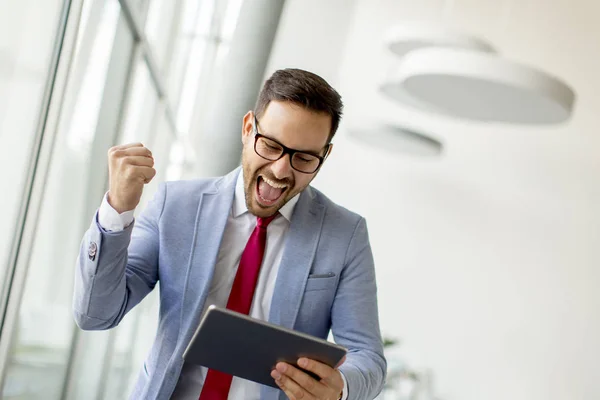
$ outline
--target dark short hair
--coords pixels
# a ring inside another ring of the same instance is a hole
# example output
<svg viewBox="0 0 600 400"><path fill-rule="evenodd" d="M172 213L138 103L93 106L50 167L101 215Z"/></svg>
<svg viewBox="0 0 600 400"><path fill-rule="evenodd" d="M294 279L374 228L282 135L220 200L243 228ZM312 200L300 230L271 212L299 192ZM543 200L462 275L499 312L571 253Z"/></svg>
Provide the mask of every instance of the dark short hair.
<svg viewBox="0 0 600 400"><path fill-rule="evenodd" d="M258 119L263 114L271 101L288 101L305 107L306 109L317 112L325 113L331 116L331 128L328 143L331 141L337 130L342 116L343 108L343 103L338 92L332 87L321 77L313 73L299 69L284 69L275 71L265 83L260 93L255 106L255 113Z"/></svg>

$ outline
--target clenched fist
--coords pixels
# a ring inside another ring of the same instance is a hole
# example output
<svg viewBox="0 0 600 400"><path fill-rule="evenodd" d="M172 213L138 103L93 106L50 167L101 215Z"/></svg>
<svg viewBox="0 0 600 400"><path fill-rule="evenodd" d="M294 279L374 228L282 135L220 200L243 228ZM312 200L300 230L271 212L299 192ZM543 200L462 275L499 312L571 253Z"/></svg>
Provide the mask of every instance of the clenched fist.
<svg viewBox="0 0 600 400"><path fill-rule="evenodd" d="M144 185L148 183L152 180L156 173L154 167L154 160L151 151L145 147L140 142L112 147L108 150L109 184L108 202L118 213L122 213L126 211L133 210L139 204L143 190Z"/></svg>

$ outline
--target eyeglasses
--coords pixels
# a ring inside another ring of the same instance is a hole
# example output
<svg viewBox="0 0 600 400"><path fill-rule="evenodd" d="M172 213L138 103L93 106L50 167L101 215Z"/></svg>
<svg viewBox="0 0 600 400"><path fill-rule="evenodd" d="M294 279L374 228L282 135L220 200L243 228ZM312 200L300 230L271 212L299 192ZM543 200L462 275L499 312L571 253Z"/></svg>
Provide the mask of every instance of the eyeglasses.
<svg viewBox="0 0 600 400"><path fill-rule="evenodd" d="M258 122L255 115L253 128L255 140L254 147L256 154L265 159L271 161L277 161L288 153L291 167L295 170L302 173L311 174L317 171L326 157L311 153L291 149L287 147L275 140L265 136L258 132ZM325 154L327 154L331 145L330 143L325 146Z"/></svg>

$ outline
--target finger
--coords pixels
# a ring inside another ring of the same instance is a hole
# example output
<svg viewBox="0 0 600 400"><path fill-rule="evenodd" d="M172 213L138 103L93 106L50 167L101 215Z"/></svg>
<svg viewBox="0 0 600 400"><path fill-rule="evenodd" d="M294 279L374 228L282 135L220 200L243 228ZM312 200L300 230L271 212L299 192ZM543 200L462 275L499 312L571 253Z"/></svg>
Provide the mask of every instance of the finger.
<svg viewBox="0 0 600 400"><path fill-rule="evenodd" d="M154 177L156 175L156 171L154 168L146 167L137 167L142 169L142 173L145 178L144 181L146 184L150 182Z"/></svg>
<svg viewBox="0 0 600 400"><path fill-rule="evenodd" d="M123 148L123 147L116 146L109 148L108 153L109 157L114 157L139 156L152 157L152 152L147 147L141 146L135 146Z"/></svg>
<svg viewBox="0 0 600 400"><path fill-rule="evenodd" d="M141 156L128 156L121 159L122 163L131 165L153 167L154 165L154 161L152 158Z"/></svg>
<svg viewBox="0 0 600 400"><path fill-rule="evenodd" d="M123 149L116 149L113 153L115 156L120 157L135 156L139 156L152 157L152 153L148 148L144 147L131 147L133 148Z"/></svg>
<svg viewBox="0 0 600 400"><path fill-rule="evenodd" d="M115 146L114 148L117 149L124 150L122 149L127 149L135 147L144 147L144 145L140 142L136 142L132 143L129 143Z"/></svg>
<svg viewBox="0 0 600 400"><path fill-rule="evenodd" d="M318 397L322 397L327 391L327 387L304 372L298 369L293 366L286 363L281 362L276 365L276 369L281 375L290 377L294 381L301 387L306 391Z"/></svg>
<svg viewBox="0 0 600 400"><path fill-rule="evenodd" d="M280 386L280 388L286 395L288 399L293 400L297 400L297 398L288 390Z"/></svg>
<svg viewBox="0 0 600 400"><path fill-rule="evenodd" d="M308 400L315 399L315 397L304 389L298 383L288 376L280 373L276 370L273 370L271 375L275 378L276 383L286 394L289 398L293 400L297 399Z"/></svg>
<svg viewBox="0 0 600 400"><path fill-rule="evenodd" d="M131 166L130 173L132 177L139 179L145 183L149 183L154 177L156 175L156 171L154 168L142 166Z"/></svg>
<svg viewBox="0 0 600 400"><path fill-rule="evenodd" d="M284 386L281 380L279 379L275 379L275 381L278 386L286 395L288 399L292 400L296 400L296 398L292 392Z"/></svg>
<svg viewBox="0 0 600 400"><path fill-rule="evenodd" d="M324 380L328 379L334 374L335 370L329 366L320 362L306 358L300 358L298 361L298 365L302 368L306 370L314 373Z"/></svg>

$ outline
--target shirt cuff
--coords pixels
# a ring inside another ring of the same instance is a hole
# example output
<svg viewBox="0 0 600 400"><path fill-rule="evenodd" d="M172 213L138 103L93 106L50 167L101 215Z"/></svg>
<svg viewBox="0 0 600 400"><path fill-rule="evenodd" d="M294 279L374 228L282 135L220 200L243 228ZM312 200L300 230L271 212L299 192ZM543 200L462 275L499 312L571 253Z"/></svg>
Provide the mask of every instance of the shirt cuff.
<svg viewBox="0 0 600 400"><path fill-rule="evenodd" d="M348 398L348 386L347 381L342 371L339 371L342 377L344 385L342 395L341 400L347 400Z"/></svg>
<svg viewBox="0 0 600 400"><path fill-rule="evenodd" d="M120 214L110 205L107 198L108 191L104 196L98 212L98 222L103 229L110 232L118 232L122 231L132 223L134 218L134 210L126 211Z"/></svg>

